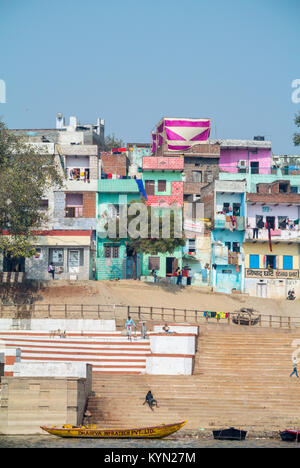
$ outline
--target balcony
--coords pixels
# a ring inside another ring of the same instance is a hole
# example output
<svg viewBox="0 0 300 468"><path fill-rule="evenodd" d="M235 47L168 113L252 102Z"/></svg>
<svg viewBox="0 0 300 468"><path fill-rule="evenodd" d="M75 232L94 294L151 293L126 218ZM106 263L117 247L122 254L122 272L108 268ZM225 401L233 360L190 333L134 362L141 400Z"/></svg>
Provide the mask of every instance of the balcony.
<svg viewBox="0 0 300 468"><path fill-rule="evenodd" d="M299 242L300 240L300 233L299 226L295 226L295 229L271 229L270 231L272 240L276 242L276 241L289 242L294 242L292 241ZM254 237L254 232L253 228L247 228L246 233L245 240L250 240L254 242L258 242L260 241L264 242L268 241L268 230L265 228L258 229L257 237Z"/></svg>
<svg viewBox="0 0 300 468"><path fill-rule="evenodd" d="M229 250L227 246L219 244L220 245L214 245L212 254L213 252L214 263L217 265L242 265L243 263L243 255L242 253Z"/></svg>
<svg viewBox="0 0 300 468"><path fill-rule="evenodd" d="M217 214L215 215L214 224L214 229L226 229L231 231L238 230L236 231L241 231L245 230L245 217L243 216L228 216L224 214Z"/></svg>
<svg viewBox="0 0 300 468"><path fill-rule="evenodd" d="M83 214L83 207L81 206L77 206L75 207L67 207L65 211L65 217L68 218L81 218Z"/></svg>
<svg viewBox="0 0 300 468"><path fill-rule="evenodd" d="M157 157L151 156L153 157L143 157L143 170L147 170L170 171L183 171L184 167L184 158L179 156L177 157Z"/></svg>

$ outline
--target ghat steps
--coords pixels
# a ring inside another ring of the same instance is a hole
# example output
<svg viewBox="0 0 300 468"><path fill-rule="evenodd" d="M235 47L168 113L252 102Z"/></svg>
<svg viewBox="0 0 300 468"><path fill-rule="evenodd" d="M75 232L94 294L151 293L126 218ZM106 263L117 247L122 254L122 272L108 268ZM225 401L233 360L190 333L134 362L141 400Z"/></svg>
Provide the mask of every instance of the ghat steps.
<svg viewBox="0 0 300 468"><path fill-rule="evenodd" d="M112 376L96 375L93 380L93 396L89 398L88 409L91 416L85 420L98 426L115 427L125 427L167 423L187 419L186 429L196 430L201 428L210 429L231 425L249 430L278 430L287 427L300 427L300 378L288 377L292 369L292 354L296 349L294 340L300 339L300 332L287 330L248 329L244 327L224 327L224 329L209 326L201 328L194 368L194 375L190 376L110 375ZM144 399L149 388L159 403L159 407L152 412L148 406L143 404Z"/></svg>

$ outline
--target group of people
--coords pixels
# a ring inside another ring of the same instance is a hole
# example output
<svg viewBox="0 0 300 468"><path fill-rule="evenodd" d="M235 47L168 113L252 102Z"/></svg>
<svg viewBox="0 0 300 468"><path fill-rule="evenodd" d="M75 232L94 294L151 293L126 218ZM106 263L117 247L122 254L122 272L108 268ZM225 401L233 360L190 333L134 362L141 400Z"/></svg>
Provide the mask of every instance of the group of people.
<svg viewBox="0 0 300 468"><path fill-rule="evenodd" d="M175 271L172 276L175 277L176 277L176 283L177 285L181 285L182 283L182 278L185 277L187 278L187 285L191 285L192 276L190 268L183 268L182 270L178 267ZM153 276L155 284L157 281L158 283L158 278L157 273L155 269L152 269L151 274Z"/></svg>

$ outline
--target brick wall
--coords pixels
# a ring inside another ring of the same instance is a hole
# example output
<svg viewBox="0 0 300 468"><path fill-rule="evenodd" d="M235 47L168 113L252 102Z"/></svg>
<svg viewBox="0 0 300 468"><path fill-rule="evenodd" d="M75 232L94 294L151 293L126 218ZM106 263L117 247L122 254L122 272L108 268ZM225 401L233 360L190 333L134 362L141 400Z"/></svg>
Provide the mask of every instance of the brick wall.
<svg viewBox="0 0 300 468"><path fill-rule="evenodd" d="M86 218L95 218L96 216L96 192L83 192L83 217Z"/></svg>
<svg viewBox="0 0 300 468"><path fill-rule="evenodd" d="M300 206L300 194L294 193L247 193L246 200L248 202L258 202L263 203L261 202L270 203L290 203L299 204Z"/></svg>
<svg viewBox="0 0 300 468"><path fill-rule="evenodd" d="M105 154L101 154L102 169L102 173L110 174L116 174L122 176L126 176L127 174L127 170L129 165L129 161L126 155L122 154L108 154L110 155Z"/></svg>
<svg viewBox="0 0 300 468"><path fill-rule="evenodd" d="M267 194L271 193L272 194L279 194L280 192L280 186L281 184L286 186L286 192L290 194L290 181L284 180L282 181L278 180L272 183L261 183L257 184L257 193L263 194L261 193Z"/></svg>
<svg viewBox="0 0 300 468"><path fill-rule="evenodd" d="M218 160L208 158L198 157L192 157L185 155L184 162L184 171L186 178L184 185L184 194L200 194L201 189L211 182L218 178L219 172ZM194 173L200 173L200 178L201 182L196 182L194 179Z"/></svg>

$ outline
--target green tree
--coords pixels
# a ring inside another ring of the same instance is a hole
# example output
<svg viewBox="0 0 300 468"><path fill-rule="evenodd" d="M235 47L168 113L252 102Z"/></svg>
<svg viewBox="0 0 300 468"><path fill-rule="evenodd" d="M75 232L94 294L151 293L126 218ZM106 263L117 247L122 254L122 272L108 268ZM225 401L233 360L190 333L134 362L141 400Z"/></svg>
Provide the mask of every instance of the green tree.
<svg viewBox="0 0 300 468"><path fill-rule="evenodd" d="M104 151L110 151L113 149L124 147L124 142L120 139L116 138L114 134L110 135L107 135L104 140L103 152Z"/></svg>
<svg viewBox="0 0 300 468"><path fill-rule="evenodd" d="M300 144L300 133L294 133L293 140L295 146L299 146ZM297 127L300 127L300 110L295 116L294 122Z"/></svg>
<svg viewBox="0 0 300 468"><path fill-rule="evenodd" d="M0 119L0 246L0 250L4 255L12 258L21 257L29 257L35 254L34 242L35 238L35 233L47 219L47 215L40 209L41 200L47 190L62 187L62 177L59 172L53 155L41 153L21 137L17 136L7 129L4 123Z"/></svg>
<svg viewBox="0 0 300 468"><path fill-rule="evenodd" d="M131 254L134 259L134 277L136 280L136 257L138 253L143 253L153 255L160 253L168 253L172 254L177 247L183 247L186 241L182 227L182 210L175 207L157 209L153 209L145 204L145 200L133 200L126 206L127 231L126 235L127 241L127 248L131 250ZM117 241L124 237L121 231L121 222L119 219L116 224L116 230L117 238L113 241ZM131 229L132 223L140 235L136 237L131 235ZM168 237L166 237L164 229L170 227ZM156 229L153 229L153 224L156 224ZM156 222L153 223L153 218L156 218ZM178 236L178 231L180 231L181 237ZM169 222L166 223L165 219L169 219ZM137 206L137 210L133 209ZM141 207L140 211L138 206Z"/></svg>

